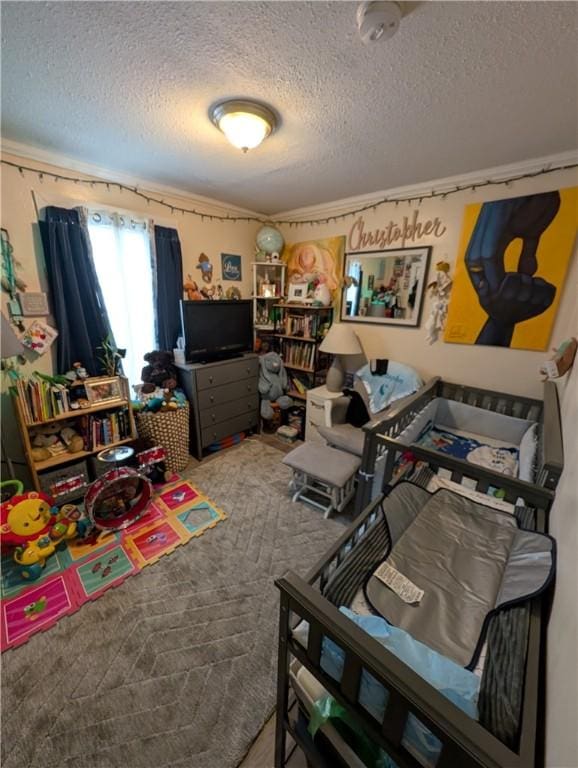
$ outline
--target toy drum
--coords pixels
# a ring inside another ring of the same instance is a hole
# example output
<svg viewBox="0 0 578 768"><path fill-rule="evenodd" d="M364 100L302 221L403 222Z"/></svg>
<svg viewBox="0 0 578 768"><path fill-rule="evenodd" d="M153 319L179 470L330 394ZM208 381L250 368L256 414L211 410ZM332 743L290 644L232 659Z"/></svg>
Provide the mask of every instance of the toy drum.
<svg viewBox="0 0 578 768"><path fill-rule="evenodd" d="M123 529L135 522L144 512L152 496L152 486L148 478L133 469L125 467L121 467L109 471L92 483L85 497L85 511L95 527L102 531L113 531Z"/></svg>

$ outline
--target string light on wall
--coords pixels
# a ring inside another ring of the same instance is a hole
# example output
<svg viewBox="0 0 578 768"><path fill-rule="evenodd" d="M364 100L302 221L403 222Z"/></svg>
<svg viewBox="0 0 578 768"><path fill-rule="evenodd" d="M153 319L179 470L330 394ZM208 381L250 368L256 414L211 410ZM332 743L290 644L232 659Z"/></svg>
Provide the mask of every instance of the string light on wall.
<svg viewBox="0 0 578 768"><path fill-rule="evenodd" d="M534 171L496 180L490 179L456 187L450 190L438 191L433 190L427 194L422 193L414 196L387 196L357 208L330 216L311 219L279 219L269 216L226 214L227 215L209 214L195 209L172 205L159 198L141 191L136 187L117 182L103 180L87 179L60 174L27 166L23 164L1 159L3 165L14 168L24 177L24 171L35 174L41 182L46 178L56 181L61 180L81 184L90 185L92 189L98 186L110 188L111 183L121 191L127 191L146 201L167 208L173 213L187 214L210 221L231 222L253 222L263 224L297 226L306 224L321 225L339 221L380 207L387 204L405 202L410 205L415 202L419 205L425 200L436 198L444 200L449 196L469 190L474 191L486 187L510 186L514 182L535 178L559 171L578 169L578 162L554 167L548 166Z"/></svg>

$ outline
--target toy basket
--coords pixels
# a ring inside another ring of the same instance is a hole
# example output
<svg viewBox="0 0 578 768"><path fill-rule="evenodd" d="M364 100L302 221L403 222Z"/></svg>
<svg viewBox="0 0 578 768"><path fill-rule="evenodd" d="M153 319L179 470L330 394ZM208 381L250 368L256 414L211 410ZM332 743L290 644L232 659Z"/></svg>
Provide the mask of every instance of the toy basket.
<svg viewBox="0 0 578 768"><path fill-rule="evenodd" d="M154 413L150 412L140 412L135 413L136 426L140 437L151 440L154 444L163 446L166 451L166 463L167 469L173 472L183 471L189 461L189 403L184 406L175 410Z"/></svg>

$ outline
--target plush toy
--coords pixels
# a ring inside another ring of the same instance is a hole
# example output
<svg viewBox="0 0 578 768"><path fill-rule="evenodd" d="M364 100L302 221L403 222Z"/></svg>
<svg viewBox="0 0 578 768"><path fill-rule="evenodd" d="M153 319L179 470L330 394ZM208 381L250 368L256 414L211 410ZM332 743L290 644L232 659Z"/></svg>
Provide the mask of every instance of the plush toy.
<svg viewBox="0 0 578 768"><path fill-rule="evenodd" d="M84 449L84 440L72 426L65 426L60 433L60 437L66 446L69 453L76 453Z"/></svg>
<svg viewBox="0 0 578 768"><path fill-rule="evenodd" d="M201 270L201 275L203 282L210 283L212 282L213 274L213 267L207 255L202 252L199 256L198 262L199 262L196 266L196 268Z"/></svg>
<svg viewBox="0 0 578 768"><path fill-rule="evenodd" d="M554 354L552 358L541 366L540 373L548 379L554 379L562 376L569 371L573 364L578 347L578 342L576 338L572 337L561 344L558 348L553 350Z"/></svg>
<svg viewBox="0 0 578 768"><path fill-rule="evenodd" d="M88 376L87 370L84 368L80 362L74 362L71 370L67 371L65 375L66 379L70 382L75 382L84 381Z"/></svg>
<svg viewBox="0 0 578 768"><path fill-rule="evenodd" d="M275 352L269 352L260 357L260 372L258 384L259 393L261 394L261 415L263 419L268 420L272 418L274 413L271 403L276 402L282 410L289 408L292 404L292 399L285 394L289 390L288 378L281 357Z"/></svg>
<svg viewBox="0 0 578 768"><path fill-rule="evenodd" d="M161 387L164 389L173 390L177 385L177 372L173 362L173 356L171 352L163 351L153 351L145 355L144 360L149 364L142 369L141 376L143 383L141 391L146 394L154 391L156 387Z"/></svg>
<svg viewBox="0 0 578 768"><path fill-rule="evenodd" d="M203 297L199 290L197 283L193 280L190 274L187 277L187 281L184 283L183 288L186 294L189 301L198 301L203 300Z"/></svg>
<svg viewBox="0 0 578 768"><path fill-rule="evenodd" d="M221 284L217 284L215 291L214 299L216 300L220 300L224 299L224 292Z"/></svg>
<svg viewBox="0 0 578 768"><path fill-rule="evenodd" d="M209 300L213 300L215 296L215 287L213 286L208 286L200 289L200 292L204 299Z"/></svg>

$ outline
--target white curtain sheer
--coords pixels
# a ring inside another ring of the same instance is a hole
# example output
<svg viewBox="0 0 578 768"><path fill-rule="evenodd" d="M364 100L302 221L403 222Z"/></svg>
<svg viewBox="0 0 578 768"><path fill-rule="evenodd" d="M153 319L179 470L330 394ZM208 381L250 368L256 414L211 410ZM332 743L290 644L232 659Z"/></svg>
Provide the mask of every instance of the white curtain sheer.
<svg viewBox="0 0 578 768"><path fill-rule="evenodd" d="M142 356L156 348L155 306L153 292L153 262L148 222L120 214L89 210L86 218L92 247L94 261L116 345L127 350L123 365L124 371L132 386L141 382L141 371L145 363Z"/></svg>

